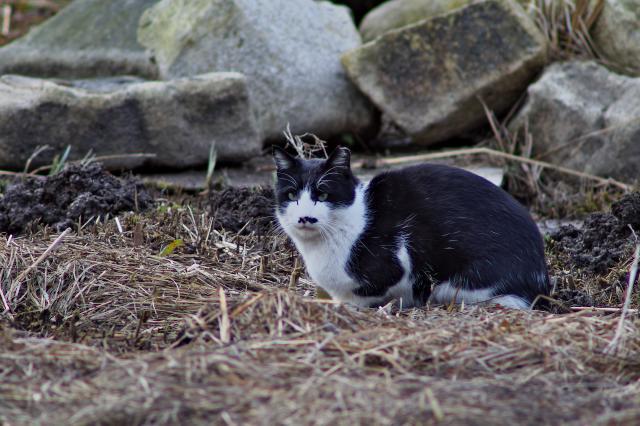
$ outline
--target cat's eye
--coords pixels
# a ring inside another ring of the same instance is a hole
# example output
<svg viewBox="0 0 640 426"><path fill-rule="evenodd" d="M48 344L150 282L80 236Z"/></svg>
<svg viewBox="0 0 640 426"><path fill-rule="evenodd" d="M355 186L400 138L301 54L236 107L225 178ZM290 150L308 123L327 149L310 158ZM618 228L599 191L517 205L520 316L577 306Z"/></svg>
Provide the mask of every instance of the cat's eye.
<svg viewBox="0 0 640 426"><path fill-rule="evenodd" d="M298 194L293 192L289 192L288 195L289 200L293 201L297 201L299 199L299 195Z"/></svg>
<svg viewBox="0 0 640 426"><path fill-rule="evenodd" d="M328 194L326 193L320 193L317 198L318 198L318 201L323 202L327 200L328 196Z"/></svg>

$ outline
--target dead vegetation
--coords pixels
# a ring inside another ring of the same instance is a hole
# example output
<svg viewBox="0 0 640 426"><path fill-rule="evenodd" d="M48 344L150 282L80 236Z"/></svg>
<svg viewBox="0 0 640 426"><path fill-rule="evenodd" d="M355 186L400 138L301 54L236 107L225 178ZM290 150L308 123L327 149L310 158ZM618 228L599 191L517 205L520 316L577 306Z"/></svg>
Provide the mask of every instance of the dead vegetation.
<svg viewBox="0 0 640 426"><path fill-rule="evenodd" d="M34 422L83 424L160 423L305 424L438 424L585 424L633 423L638 417L638 356L637 322L626 323L627 340L624 351L611 356L604 353L615 327L613 318L581 313L560 317L543 314L485 310L474 308L461 313L449 313L444 310L410 312L397 316L379 312L359 312L281 291L272 290L230 299L231 344L221 343L217 315L210 314L192 343L179 348L124 358L84 345L32 338L15 333L3 337L2 370L10 373L2 382L4 413L13 424Z"/></svg>
<svg viewBox="0 0 640 426"><path fill-rule="evenodd" d="M612 214L601 213L611 228L601 229L597 218L567 239L547 240L548 256L556 286L547 311L517 312L496 307L428 307L399 312L395 306L359 310L318 298L313 284L305 277L291 245L273 226L271 190L257 189L209 191L198 196L181 195L165 198L159 193L149 209L126 213L96 208L90 221L68 216L66 205L59 205L62 216L73 223L73 231L38 225L24 227L26 234L0 237L0 330L0 422L8 424L423 424L631 424L640 420L640 346L639 291L627 294L640 203L637 193L614 205ZM498 150L474 148L477 152L516 168L512 179L521 179L544 192L540 170L554 166L537 162L505 130L492 121ZM67 189L83 175L96 186L118 187L93 164L84 164L42 179ZM614 255L594 271L575 259L581 250L595 257L593 242L603 243L601 253ZM289 137L289 143L305 155L326 155L318 141ZM82 190L65 201L83 210ZM110 203L132 198L126 191Z"/></svg>
<svg viewBox="0 0 640 426"><path fill-rule="evenodd" d="M584 425L637 424L640 420L640 300L637 289L630 297L630 310L621 318L633 256L632 243L619 248L618 257L601 272L578 268L569 252L548 240L548 255L556 285L551 311L519 312L497 308L467 307L430 307L399 312L392 306L377 310L359 310L314 298L315 288L296 267L295 253L284 238L271 228L263 209L243 202L254 194L248 190L244 194L210 192L205 200L160 200L152 211L81 221L75 230L66 232L35 226L19 237L0 236L0 423L9 425L38 424L560 424ZM602 210L627 187L613 190L607 182L585 183L576 191L541 173L549 168L534 161L527 138L521 146L500 137L502 130L495 128L498 154L482 147L478 152L508 167L510 191L534 202L541 215L559 217ZM597 56L588 35L602 1L590 10L586 1L569 1L560 9L557 2L535 0L541 12L538 24L546 30L556 56ZM36 3L12 1L11 33L1 44L22 32L15 5ZM316 140L291 145L318 155ZM25 19L41 19L30 9L24 9ZM259 191L261 208L269 197Z"/></svg>
<svg viewBox="0 0 640 426"><path fill-rule="evenodd" d="M10 424L173 424L177 423L262 424L585 424L633 423L640 420L638 382L640 375L639 292L627 294L633 232L640 208L636 194L614 206L610 230L597 233L598 219L567 240L548 241L548 256L556 285L548 311L516 312L494 307L429 307L398 312L396 306L359 310L318 298L313 284L303 275L293 249L274 226L271 208L273 195L269 189L226 189L193 196L158 197L150 210L106 215L97 210L92 220L81 220L62 233L52 227L26 226L27 234L0 238L0 296L3 312L0 316L0 421ZM514 176L540 186L539 165L503 129L494 131L499 151L479 147L479 153L520 168ZM600 270L592 270L576 262L575 254L589 238L608 242L603 249L616 255ZM291 138L289 143L307 155L325 155L317 139ZM67 187L63 180L81 174L75 171L40 178ZM90 163L79 168L97 169Z"/></svg>
<svg viewBox="0 0 640 426"><path fill-rule="evenodd" d="M542 32L548 38L552 59L583 58L598 58L599 56L590 35L591 31L602 11L606 0L531 0L528 4L528 8Z"/></svg>
<svg viewBox="0 0 640 426"><path fill-rule="evenodd" d="M640 340L637 297L622 324L618 312L581 310L573 313L523 312L470 306L459 308L433 307L399 312L392 306L377 310L359 310L314 298L314 285L303 277L291 281L296 257L284 238L275 232L230 232L213 224L225 210L161 201L153 211L90 223L64 236L57 247L50 249L60 234L44 227L26 236L0 238L0 285L3 301L0 341L0 421L9 424L193 424L541 424L631 424L639 420ZM624 332L615 352L607 351L620 323ZM620 308L623 296L612 289L608 306ZM626 272L630 258L624 258L616 268ZM553 265L554 276L568 264Z"/></svg>

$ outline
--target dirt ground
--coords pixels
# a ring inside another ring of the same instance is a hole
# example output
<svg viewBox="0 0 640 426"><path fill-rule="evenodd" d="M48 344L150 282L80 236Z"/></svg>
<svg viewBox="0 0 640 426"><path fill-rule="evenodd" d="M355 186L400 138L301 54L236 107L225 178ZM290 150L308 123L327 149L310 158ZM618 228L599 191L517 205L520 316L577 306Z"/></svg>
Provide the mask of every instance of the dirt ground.
<svg viewBox="0 0 640 426"><path fill-rule="evenodd" d="M564 226L550 237L557 242L556 246L558 250L569 253L575 265L591 273L602 274L607 272L629 253L637 239L635 231L640 232L640 192L634 192L613 203L610 212L602 212L589 215L580 229L572 225Z"/></svg>
<svg viewBox="0 0 640 426"><path fill-rule="evenodd" d="M315 298L315 285L297 268L295 250L274 228L271 189L227 189L203 195L169 195L155 189L145 190L136 180L115 178L95 165L84 168L73 168L53 177L18 182L6 188L0 206L4 221L20 233L0 237L0 282L2 310L0 317L0 423L10 425L35 424L336 424L637 424L640 420L640 321L633 310L622 323L619 311L572 309L578 307L620 308L624 295L634 239L640 216L640 195L633 192L612 205L611 210L586 217L583 228L562 228L547 239L547 253L556 288L551 311L518 312L496 307L428 307L398 312L394 305L379 309L358 309ZM67 225L75 230L52 246ZM29 225L36 211L48 219ZM631 307L640 307L637 289ZM102 218L87 222L79 216Z"/></svg>
<svg viewBox="0 0 640 426"><path fill-rule="evenodd" d="M18 179L8 185L4 191L0 205L0 232L11 234L21 234L30 227L39 223L50 226L57 232L90 221L114 215L124 211L139 211L148 208L152 203L151 197L142 184L134 179L119 179L108 173L99 164L93 163L86 166L72 164L60 173L50 177L35 176Z"/></svg>
<svg viewBox="0 0 640 426"><path fill-rule="evenodd" d="M273 231L275 219L273 208L275 202L273 190L269 188L228 188L218 191L213 191L209 194L208 209L215 219L214 227L221 228L233 232L239 232L245 235L253 233L259 235L266 235Z"/></svg>

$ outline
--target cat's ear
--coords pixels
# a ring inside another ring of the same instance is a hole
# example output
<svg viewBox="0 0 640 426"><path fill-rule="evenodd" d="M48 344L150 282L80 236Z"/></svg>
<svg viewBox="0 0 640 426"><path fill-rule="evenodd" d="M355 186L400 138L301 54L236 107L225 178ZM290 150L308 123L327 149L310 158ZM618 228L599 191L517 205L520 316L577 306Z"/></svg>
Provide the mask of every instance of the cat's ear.
<svg viewBox="0 0 640 426"><path fill-rule="evenodd" d="M285 170L293 168L296 164L296 159L288 153L283 149L279 147L274 145L273 148L273 156L276 166L278 170Z"/></svg>
<svg viewBox="0 0 640 426"><path fill-rule="evenodd" d="M334 167L340 167L350 169L350 149L338 146L332 153L326 161L327 165Z"/></svg>

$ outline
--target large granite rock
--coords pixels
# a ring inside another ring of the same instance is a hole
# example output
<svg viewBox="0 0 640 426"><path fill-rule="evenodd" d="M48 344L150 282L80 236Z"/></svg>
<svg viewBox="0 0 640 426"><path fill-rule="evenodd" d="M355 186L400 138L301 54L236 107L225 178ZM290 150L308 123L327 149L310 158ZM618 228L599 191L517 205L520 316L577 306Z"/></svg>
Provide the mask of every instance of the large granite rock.
<svg viewBox="0 0 640 426"><path fill-rule="evenodd" d="M144 82L133 78L83 81L57 81L7 75L0 78L0 167L20 169L39 146L49 145L52 149L38 156L33 164L49 164L54 154L62 152L67 145L71 145L72 158L81 158L91 151L96 155L120 155L130 153L143 153L156 154L155 158L120 158L108 162L109 168L130 168L143 165L180 168L205 165L208 160L211 143L215 142L219 160L241 161L259 153L261 148L261 138L256 128L255 118L250 106L245 77L237 73L212 73L191 78L179 79L168 82Z"/></svg>
<svg viewBox="0 0 640 426"><path fill-rule="evenodd" d="M640 0L606 0L601 14L597 21L592 33L592 37L598 52L602 55L617 68L626 73L634 75L640 75Z"/></svg>
<svg viewBox="0 0 640 426"><path fill-rule="evenodd" d="M321 136L365 129L373 120L373 108L349 81L340 64L340 54L361 44L360 38L346 7L308 0L163 0L143 14L138 35L140 42L151 50L160 69L162 79L175 78L213 71L236 71L245 74L263 131L268 138L280 138L288 122L294 133L313 132Z"/></svg>
<svg viewBox="0 0 640 426"><path fill-rule="evenodd" d="M159 0L120 0L116 1L94 0L75 0L58 14L41 25L31 30L27 35L0 49L0 75L11 73L42 77L87 78L117 75L136 75L151 78L157 75L157 68L149 59L144 49L137 41L137 30L139 18L146 9L155 4Z"/></svg>
<svg viewBox="0 0 640 426"><path fill-rule="evenodd" d="M481 100L491 109L499 114L510 108L545 64L547 47L545 39L519 5L507 0L492 0L471 5L443 15L386 34L343 55L343 63L350 77L370 99L418 144L427 145L453 137L487 123Z"/></svg>
<svg viewBox="0 0 640 426"><path fill-rule="evenodd" d="M393 0L383 3L371 11L365 16L360 25L360 32L364 42L370 41L391 30L403 27L417 22L421 20L431 18L467 5L478 0Z"/></svg>
<svg viewBox="0 0 640 426"><path fill-rule="evenodd" d="M480 2L485 0L389 0L372 9L364 18L361 23L359 28L364 42L370 41L389 31L413 24L426 19L430 19L436 16L447 13L470 4ZM537 0L517 0L518 3L525 7L529 14L533 17L537 16Z"/></svg>
<svg viewBox="0 0 640 426"><path fill-rule="evenodd" d="M527 102L510 125L510 129L521 134L526 129L534 139L534 154L539 159L600 176L609 177L631 182L640 178L640 78L632 78L616 74L593 62L568 62L551 65L538 81L529 87Z"/></svg>

